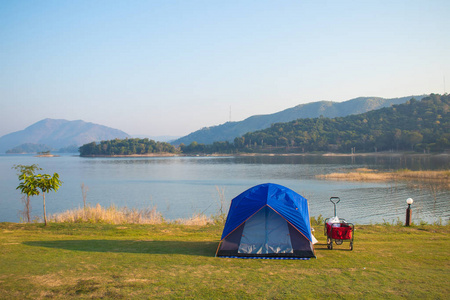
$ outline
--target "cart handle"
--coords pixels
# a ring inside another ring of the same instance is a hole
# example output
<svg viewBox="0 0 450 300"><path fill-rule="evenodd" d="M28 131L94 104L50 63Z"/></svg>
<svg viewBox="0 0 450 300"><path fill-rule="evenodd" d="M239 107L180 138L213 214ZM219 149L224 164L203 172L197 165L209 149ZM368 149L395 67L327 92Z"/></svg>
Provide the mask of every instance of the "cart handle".
<svg viewBox="0 0 450 300"><path fill-rule="evenodd" d="M335 218L337 216L336 213L336 204L340 202L340 198L338 197L331 197L330 199L330 203L331 201L334 205L334 214Z"/></svg>
<svg viewBox="0 0 450 300"><path fill-rule="evenodd" d="M338 197L331 197L330 200L333 204L336 204L340 202L340 198ZM337 198L337 202L336 200Z"/></svg>

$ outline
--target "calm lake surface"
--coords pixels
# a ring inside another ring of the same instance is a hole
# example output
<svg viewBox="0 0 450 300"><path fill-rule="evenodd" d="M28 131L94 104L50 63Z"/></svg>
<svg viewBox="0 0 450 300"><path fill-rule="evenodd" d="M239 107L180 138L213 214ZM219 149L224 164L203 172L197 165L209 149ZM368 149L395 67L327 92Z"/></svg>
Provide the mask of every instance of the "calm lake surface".
<svg viewBox="0 0 450 300"><path fill-rule="evenodd" d="M28 165L37 164L44 169L40 172L51 174L57 172L64 183L57 193L51 193L46 196L47 213L52 214L83 206L81 183L88 187L87 203L94 205L98 203L102 206L114 205L141 209L156 206L166 219L188 218L197 212L209 215L218 213L220 206L220 198L217 189L224 190L227 210L232 198L254 185L271 182L283 185L295 191L308 199L311 216L333 217L333 204L328 201L331 196L341 197L341 201L337 207L337 215L355 223L362 224L405 221L406 198L413 198L413 221L417 223L421 221L432 222L441 221L445 223L450 219L450 191L431 188L422 188L405 183L373 183L317 180L315 175L365 167L383 170L401 169L406 168L413 170L440 169L450 169L449 156L413 157L339 157L303 156L213 157L106 158L83 158L72 155L48 158L28 155L0 155L0 222L20 222L19 210L23 209L21 202L21 194L15 189L19 183L16 173L11 167L16 164ZM33 216L42 216L42 195L31 199Z"/></svg>

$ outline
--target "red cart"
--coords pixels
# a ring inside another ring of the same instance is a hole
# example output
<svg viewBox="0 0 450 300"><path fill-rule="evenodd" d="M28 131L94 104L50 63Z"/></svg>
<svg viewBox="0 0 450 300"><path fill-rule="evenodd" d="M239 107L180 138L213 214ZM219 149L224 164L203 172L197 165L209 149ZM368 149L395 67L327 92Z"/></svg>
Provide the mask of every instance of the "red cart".
<svg viewBox="0 0 450 300"><path fill-rule="evenodd" d="M330 200L334 205L334 217L325 219L324 233L327 238L327 245L328 249L333 250L333 240L336 245L341 245L343 242L345 240L350 242L350 250L353 250L354 232L354 224L346 222L345 219L339 219L336 214L336 204L340 202L340 197L331 197Z"/></svg>

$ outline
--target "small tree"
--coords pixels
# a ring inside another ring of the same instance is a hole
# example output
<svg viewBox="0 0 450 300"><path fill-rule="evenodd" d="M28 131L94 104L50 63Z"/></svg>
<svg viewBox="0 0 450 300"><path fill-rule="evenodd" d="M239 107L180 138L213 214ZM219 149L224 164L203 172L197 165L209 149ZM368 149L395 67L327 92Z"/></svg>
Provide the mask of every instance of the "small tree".
<svg viewBox="0 0 450 300"><path fill-rule="evenodd" d="M55 191L56 192L58 190L62 183L59 178L59 174L58 173L54 173L52 177L48 174L39 174L32 176L33 178L33 185L37 187L37 188L41 190L43 197L43 203L44 221L46 227L47 225L46 211L45 194L51 191Z"/></svg>
<svg viewBox="0 0 450 300"><path fill-rule="evenodd" d="M13 168L19 172L17 174L20 181L21 181L19 185L16 189L20 189L22 194L23 194L27 197L24 201L24 209L22 212L23 216L26 217L28 223L32 222L31 221L30 213L31 213L30 197L35 195L39 195L39 191L38 191L36 186L31 185L28 179L25 179L26 176L32 176L36 170L42 170L38 165L34 164L32 165L14 165Z"/></svg>

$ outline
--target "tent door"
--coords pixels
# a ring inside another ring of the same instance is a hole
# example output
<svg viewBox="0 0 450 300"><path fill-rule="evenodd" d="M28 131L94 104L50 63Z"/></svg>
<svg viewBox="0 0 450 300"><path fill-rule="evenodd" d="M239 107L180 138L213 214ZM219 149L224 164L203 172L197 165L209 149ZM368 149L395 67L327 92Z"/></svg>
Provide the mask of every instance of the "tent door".
<svg viewBox="0 0 450 300"><path fill-rule="evenodd" d="M287 222L279 215L267 206L262 209L245 223L241 240L239 246L238 253L247 254L261 254L284 253L293 253L293 250Z"/></svg>

